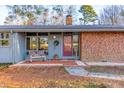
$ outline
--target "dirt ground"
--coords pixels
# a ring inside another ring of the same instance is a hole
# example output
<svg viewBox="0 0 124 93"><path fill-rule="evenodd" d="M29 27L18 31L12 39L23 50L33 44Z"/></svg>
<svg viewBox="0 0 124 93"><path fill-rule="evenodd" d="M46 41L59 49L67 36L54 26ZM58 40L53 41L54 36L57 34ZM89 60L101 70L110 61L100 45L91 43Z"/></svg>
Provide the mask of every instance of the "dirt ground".
<svg viewBox="0 0 124 93"><path fill-rule="evenodd" d="M96 78L82 77L74 76L70 75L65 71L64 67L11 67L6 69L0 70L0 87L15 88L36 88L34 87L41 88L56 87L60 88L77 87L77 88L80 87L124 87L124 81L111 80L105 79Z"/></svg>

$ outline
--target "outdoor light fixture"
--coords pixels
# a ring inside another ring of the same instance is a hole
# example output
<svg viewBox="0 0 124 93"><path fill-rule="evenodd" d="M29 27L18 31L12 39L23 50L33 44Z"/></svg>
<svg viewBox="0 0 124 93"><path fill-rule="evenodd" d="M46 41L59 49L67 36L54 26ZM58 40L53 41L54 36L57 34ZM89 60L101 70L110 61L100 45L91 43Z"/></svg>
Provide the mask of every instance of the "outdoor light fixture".
<svg viewBox="0 0 124 93"><path fill-rule="evenodd" d="M54 34L53 39L56 39L56 36Z"/></svg>

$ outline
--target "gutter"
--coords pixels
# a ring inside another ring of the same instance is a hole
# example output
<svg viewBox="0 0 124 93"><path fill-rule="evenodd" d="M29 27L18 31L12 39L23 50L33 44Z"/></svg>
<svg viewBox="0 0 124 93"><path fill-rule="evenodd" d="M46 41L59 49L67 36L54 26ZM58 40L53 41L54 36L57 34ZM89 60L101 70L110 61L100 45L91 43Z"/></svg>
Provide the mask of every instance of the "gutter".
<svg viewBox="0 0 124 93"><path fill-rule="evenodd" d="M121 29L115 29L113 28L109 29L111 28L105 29L107 28L101 29L93 29L95 28L91 29L93 28L85 29L80 29L82 28L78 29L13 29L14 32L35 32L33 31L40 32L124 32L124 29L119 28ZM5 29L0 29L0 31L8 32L11 30Z"/></svg>

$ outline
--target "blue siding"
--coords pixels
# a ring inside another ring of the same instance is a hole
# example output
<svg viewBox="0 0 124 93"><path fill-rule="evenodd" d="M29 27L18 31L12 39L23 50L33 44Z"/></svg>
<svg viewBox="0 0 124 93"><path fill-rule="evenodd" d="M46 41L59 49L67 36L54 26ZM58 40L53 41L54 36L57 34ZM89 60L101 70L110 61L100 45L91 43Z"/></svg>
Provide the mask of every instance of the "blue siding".
<svg viewBox="0 0 124 93"><path fill-rule="evenodd" d="M14 53L15 51L14 56L15 54L14 58L16 58L14 60L16 63L20 61L25 60L25 56L26 52L25 47L25 38L24 33L15 33L14 42L15 48Z"/></svg>
<svg viewBox="0 0 124 93"><path fill-rule="evenodd" d="M12 35L10 35L9 46L5 47L0 47L0 63L12 63Z"/></svg>
<svg viewBox="0 0 124 93"><path fill-rule="evenodd" d="M25 59L25 38L24 33L14 33L13 36L13 43L12 47L13 47L12 52L13 58L12 56L13 60L13 63L16 63Z"/></svg>
<svg viewBox="0 0 124 93"><path fill-rule="evenodd" d="M12 57L11 52L11 48L9 47L3 48L5 47L0 47L0 63L12 63Z"/></svg>

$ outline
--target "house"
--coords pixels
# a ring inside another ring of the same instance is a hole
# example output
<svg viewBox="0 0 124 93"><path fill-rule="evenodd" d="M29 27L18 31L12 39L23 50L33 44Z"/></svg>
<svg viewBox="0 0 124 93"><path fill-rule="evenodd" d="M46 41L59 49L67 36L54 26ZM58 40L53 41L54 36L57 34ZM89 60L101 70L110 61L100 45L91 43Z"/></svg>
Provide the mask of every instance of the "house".
<svg viewBox="0 0 124 93"><path fill-rule="evenodd" d="M41 53L43 53L48 56L46 57L49 59L75 59L73 60L78 59L82 61L89 62L107 62L105 61L114 62L120 62L124 61L124 26L112 26L98 25L100 26L94 25L66 25L44 25L22 26L12 25L14 26L7 25L3 25L5 26L0 26L0 63L17 63L28 58L30 51Z"/></svg>

